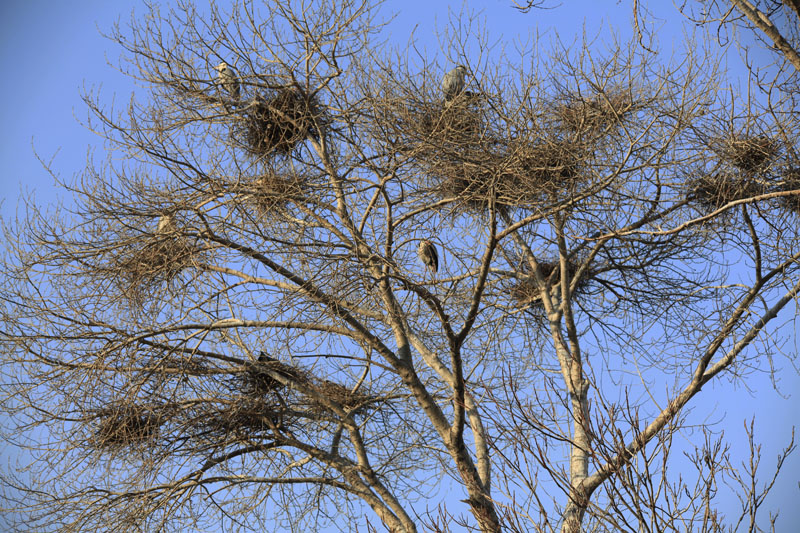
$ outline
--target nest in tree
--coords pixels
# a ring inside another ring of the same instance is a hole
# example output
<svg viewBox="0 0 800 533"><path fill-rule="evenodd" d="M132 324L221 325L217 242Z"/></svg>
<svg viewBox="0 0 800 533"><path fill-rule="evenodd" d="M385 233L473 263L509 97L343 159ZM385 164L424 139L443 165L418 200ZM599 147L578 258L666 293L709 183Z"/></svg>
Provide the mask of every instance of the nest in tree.
<svg viewBox="0 0 800 533"><path fill-rule="evenodd" d="M751 178L735 174L719 173L707 174L689 182L688 198L697 201L704 209L714 211L731 202L754 197L764 193L764 186Z"/></svg>
<svg viewBox="0 0 800 533"><path fill-rule="evenodd" d="M510 297L521 307L531 307L543 309L540 287L532 273L528 273L510 288ZM556 260L544 260L539 262L539 267L545 281L550 280L551 284L551 290L555 289L560 293L560 278L561 270L560 261ZM572 294L577 297L581 296L589 285L594 275L593 269L589 268L583 274L576 284ZM574 283L574 276L583 263L576 261L568 261L567 268L569 279Z"/></svg>
<svg viewBox="0 0 800 533"><path fill-rule="evenodd" d="M434 137L439 141L454 144L473 143L481 132L482 124L481 114L475 108L468 105L468 99L457 98L449 103L445 103L442 107L432 106L421 113L417 125L420 133L427 137Z"/></svg>
<svg viewBox="0 0 800 533"><path fill-rule="evenodd" d="M800 167L788 169L786 172L784 179L780 185L780 191L789 191L800 190ZM800 214L800 193L794 195L781 197L781 203L785 208L798 214Z"/></svg>
<svg viewBox="0 0 800 533"><path fill-rule="evenodd" d="M723 159L727 161L735 167L747 172L756 173L765 170L776 156L779 150L779 145L776 141L765 136L746 137L740 136L732 136L727 138L717 140L717 146L716 150Z"/></svg>
<svg viewBox="0 0 800 533"><path fill-rule="evenodd" d="M316 102L297 87L281 88L268 98L256 97L249 106L242 120L242 133L247 149L256 156L266 156L274 153L289 153L301 142L315 134L317 123L321 119Z"/></svg>
<svg viewBox="0 0 800 533"><path fill-rule="evenodd" d="M307 372L296 367L274 360L267 360L251 363L247 363L246 369L242 377L244 390L253 395L260 396L285 388L286 384L273 377L269 372L273 372L286 379L291 383L308 384L310 379Z"/></svg>
<svg viewBox="0 0 800 533"><path fill-rule="evenodd" d="M581 161L586 152L580 144L567 141L553 141L516 149L515 174L521 177L519 185L538 194L543 192L552 194L562 190L572 190L580 182L583 175L581 167Z"/></svg>
<svg viewBox="0 0 800 533"><path fill-rule="evenodd" d="M268 215L283 207L290 201L303 198L306 190L306 182L302 177L295 175L287 175L274 172L267 172L258 178L254 183L254 189L252 195L253 201L258 212L263 215Z"/></svg>
<svg viewBox="0 0 800 533"><path fill-rule="evenodd" d="M500 200L497 189L501 186L500 180L494 177L488 170L484 170L479 167L455 161L445 167L446 162L441 160L436 163L439 168L437 173L441 176L438 186L439 193L445 197L457 197L464 205L481 210L488 207L492 194L494 193L496 204L502 206L506 205Z"/></svg>
<svg viewBox="0 0 800 533"><path fill-rule="evenodd" d="M199 251L196 247L189 244L185 238L175 234L160 234L145 240L127 253L122 256L115 266L120 277L131 290L125 292L137 293L139 289L156 286L173 279L183 270L195 265Z"/></svg>
<svg viewBox="0 0 800 533"><path fill-rule="evenodd" d="M585 153L579 144L563 141L554 141L537 144L516 143L513 147L494 154L474 154L476 158L481 157L480 163L466 163L462 160L433 159L430 164L432 174L439 176L439 192L445 196L454 196L473 207L484 208L488 205L493 193L496 205L506 207L529 207L540 204L542 196L566 192L571 193L583 180L585 175L582 171L581 158Z"/></svg>
<svg viewBox="0 0 800 533"><path fill-rule="evenodd" d="M245 436L256 433L285 429L289 422L286 409L278 400L268 397L256 398L244 397L232 401L219 410L205 414L203 422L207 431L213 434L222 434L226 436L234 435Z"/></svg>
<svg viewBox="0 0 800 533"><path fill-rule="evenodd" d="M589 98L577 96L571 97L566 103L556 106L555 113L560 122L569 129L576 132L582 132L595 131L620 124L628 113L635 110L636 105L630 93L622 91L613 91L608 93L599 94Z"/></svg>
<svg viewBox="0 0 800 533"><path fill-rule="evenodd" d="M354 391L338 383L327 380L323 380L315 385L315 389L330 400L340 405L346 410L354 410L355 414L364 412L368 405L376 400L376 397L370 394L359 391ZM328 408L318 398L310 397L313 407L320 411L328 411Z"/></svg>
<svg viewBox="0 0 800 533"><path fill-rule="evenodd" d="M99 410L96 415L99 421L94 435L93 444L98 448L116 448L128 446L153 438L157 434L163 419L150 409L141 406L131 405L123 405Z"/></svg>
<svg viewBox="0 0 800 533"><path fill-rule="evenodd" d="M380 116L379 123L383 125L380 134L384 138L388 130L397 138L396 149L408 157L425 159L439 157L444 149L449 152L460 152L466 148L475 146L481 142L483 131L483 122L481 110L472 104L473 100L460 96L450 102L403 102L399 105L397 100L381 101L385 107L376 110Z"/></svg>

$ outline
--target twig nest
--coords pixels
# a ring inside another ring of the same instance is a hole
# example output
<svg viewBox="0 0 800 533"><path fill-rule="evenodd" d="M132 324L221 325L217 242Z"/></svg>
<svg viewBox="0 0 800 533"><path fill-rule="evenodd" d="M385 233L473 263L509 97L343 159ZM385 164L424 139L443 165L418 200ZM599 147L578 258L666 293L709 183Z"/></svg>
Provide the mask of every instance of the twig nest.
<svg viewBox="0 0 800 533"><path fill-rule="evenodd" d="M452 101L446 103L441 107L433 106L424 111L420 118L419 127L422 133L435 137L441 142L459 144L475 142L482 129L482 118L480 112L472 105L472 101L462 94Z"/></svg>
<svg viewBox="0 0 800 533"><path fill-rule="evenodd" d="M785 177L778 187L782 191L791 191L800 190L800 167L788 169L785 173ZM794 195L781 197L781 203L783 207L799 215L800 215L800 193Z"/></svg>
<svg viewBox="0 0 800 533"><path fill-rule="evenodd" d="M509 291L510 298L520 307L530 307L543 310L543 306L540 288L533 273L523 271L522 275L516 283L512 285ZM561 268L559 259L538 261L542 276L545 281L550 280L551 288L558 290L560 282ZM572 295L580 297L586 290L595 274L592 268L588 268L583 274L576 285ZM568 276L573 283L574 277L582 263L578 261L569 261L567 265Z"/></svg>
<svg viewBox="0 0 800 533"><path fill-rule="evenodd" d="M267 396L262 398L244 397L234 399L226 403L218 410L208 413L204 418L205 431L211 434L218 434L227 439L238 437L246 439L255 433L269 432L275 429L283 429L289 421L287 417L286 408L275 398Z"/></svg>
<svg viewBox="0 0 800 533"><path fill-rule="evenodd" d="M177 277L182 271L196 264L200 251L181 236L173 233L166 235L157 234L140 241L119 257L111 268L123 285L123 293L136 302L150 290L154 290Z"/></svg>
<svg viewBox="0 0 800 533"><path fill-rule="evenodd" d="M281 390L287 386L286 384L273 377L269 372L273 372L285 378L291 383L296 383L307 384L309 381L308 373L301 369L275 360L268 360L249 363L243 376L243 388L248 393L257 396L263 395L273 391Z"/></svg>
<svg viewBox="0 0 800 533"><path fill-rule="evenodd" d="M281 208L285 207L288 202L302 200L307 190L306 181L303 177L293 174L288 174L268 171L257 178L253 183L252 200L258 212L262 215L268 215Z"/></svg>
<svg viewBox="0 0 800 533"><path fill-rule="evenodd" d="M556 106L554 111L557 118L565 127L574 132L594 132L621 124L625 117L636 109L636 103L629 92L619 91L610 91L608 92L587 97L575 95L567 98L565 103Z"/></svg>
<svg viewBox="0 0 800 533"><path fill-rule="evenodd" d="M249 153L260 157L276 153L289 153L301 142L315 134L318 122L321 118L316 102L297 87L281 88L269 97L258 96L249 104L242 120L242 135Z"/></svg>
<svg viewBox="0 0 800 533"><path fill-rule="evenodd" d="M370 394L359 391L353 391L349 388L343 385L327 380L323 380L316 384L315 388L323 395L332 401L340 405L347 410L355 410L354 413L361 413L367 408L369 404L375 401L376 397ZM312 403L320 410L325 411L328 409L324 405L316 399L312 397Z"/></svg>
<svg viewBox="0 0 800 533"><path fill-rule="evenodd" d="M755 136L749 137L738 135L733 135L728 138L718 139L715 143L714 149L722 159L740 170L750 173L758 173L766 170L778 154L780 147L778 142L766 136Z"/></svg>
<svg viewBox="0 0 800 533"><path fill-rule="evenodd" d="M534 144L515 148L515 170L521 177L520 184L539 193L554 193L560 190L571 190L581 181L582 175L581 163L586 154L584 148L580 143L564 140L550 140Z"/></svg>
<svg viewBox="0 0 800 533"><path fill-rule="evenodd" d="M477 104L480 100L463 94L448 102L411 102L404 100L382 100L376 103L376 112L380 117L381 130L378 135L384 137L387 131L396 136L395 149L410 157L426 159L439 156L443 150L458 152L481 143L484 123L481 109Z"/></svg>
<svg viewBox="0 0 800 533"><path fill-rule="evenodd" d="M754 197L764 193L764 188L762 184L749 177L734 173L719 172L711 174L705 174L689 183L688 198L697 202L705 210L713 211L731 202Z"/></svg>
<svg viewBox="0 0 800 533"><path fill-rule="evenodd" d="M510 146L494 152L475 152L471 162L441 158L433 159L429 164L433 175L439 176L439 192L446 197L454 196L470 207L485 208L493 198L496 205L503 207L529 208L540 204L543 196L555 196L563 193L570 194L590 177L583 170L583 159L587 156L581 143L562 140L541 140L536 143L515 142Z"/></svg>
<svg viewBox="0 0 800 533"><path fill-rule="evenodd" d="M94 445L98 448L116 448L129 446L152 438L156 436L163 419L148 408L132 404L130 405L120 405L100 410L96 412L98 422L93 441Z"/></svg>

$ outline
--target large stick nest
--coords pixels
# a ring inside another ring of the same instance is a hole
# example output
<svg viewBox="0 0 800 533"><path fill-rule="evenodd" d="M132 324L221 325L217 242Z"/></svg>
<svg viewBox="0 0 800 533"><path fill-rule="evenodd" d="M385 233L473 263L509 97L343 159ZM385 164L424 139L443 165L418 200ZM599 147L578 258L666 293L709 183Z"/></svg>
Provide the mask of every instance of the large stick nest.
<svg viewBox="0 0 800 533"><path fill-rule="evenodd" d="M272 171L268 171L257 178L253 184L252 201L259 213L263 216L267 216L279 211L291 202L302 201L307 191L307 182L303 177L293 174L288 175Z"/></svg>
<svg viewBox="0 0 800 533"><path fill-rule="evenodd" d="M541 291L538 283L532 272L523 271L523 274L516 283L512 285L509 291L510 298L520 307L529 307L543 311L544 307L541 296ZM561 265L559 259L539 261L539 266L544 281L551 280L551 290L556 290L560 292ZM573 296L578 297L582 296L586 291L595 275L591 267L584 271L573 291ZM570 260L567 264L567 271L570 281L574 283L574 276L582 265L581 261Z"/></svg>
<svg viewBox="0 0 800 533"><path fill-rule="evenodd" d="M789 191L800 190L800 167L796 168L791 168L786 171L784 179L780 185L780 191ZM787 209L799 215L800 215L800 194L796 194L794 195L781 197L781 204Z"/></svg>
<svg viewBox="0 0 800 533"><path fill-rule="evenodd" d="M160 290L164 283L170 282L186 269L196 266L203 252L174 230L173 232L162 232L137 241L134 245L120 255L108 269L110 273L119 279L122 285L122 292L132 301L141 303L148 295Z"/></svg>
<svg viewBox="0 0 800 533"><path fill-rule="evenodd" d="M552 196L561 193L573 193L588 177L583 164L585 152L580 144L561 140L535 142L518 142L497 152L473 153L476 158L471 162L455 159L436 158L425 162L429 167L429 172L439 180L438 190L445 197L455 196L465 204L477 208L486 208L493 196L496 205L506 207L532 207L541 203L542 196Z"/></svg>
<svg viewBox="0 0 800 533"><path fill-rule="evenodd" d="M562 138L556 131L531 133L510 141L507 136L494 133L488 128L482 99L470 94L462 94L451 102L441 103L385 101L382 118L386 128L393 130L397 136L396 148L418 166L422 172L431 178L433 191L446 198L456 198L462 206L480 210L485 209L492 201L499 207L532 207L540 204L543 195L552 195L562 192L571 193L588 178L585 162L589 154L581 141Z"/></svg>
<svg viewBox="0 0 800 533"><path fill-rule="evenodd" d="M758 173L767 169L780 150L780 145L777 141L766 136L754 136L732 135L731 136L714 140L711 145L721 158L740 170L751 173Z"/></svg>
<svg viewBox="0 0 800 533"><path fill-rule="evenodd" d="M200 419L201 433L208 437L230 440L235 439L247 439L257 434L261 434L278 430L283 431L291 424L295 422L296 418L291 416L285 406L275 397L268 396L259 398L244 396L235 398L222 405L206 410Z"/></svg>
<svg viewBox="0 0 800 533"><path fill-rule="evenodd" d="M244 373L240 375L242 383L242 389L247 393L256 396L261 396L271 392L280 390L288 386L287 384L273 377L270 373L274 373L288 381L289 385L296 383L304 385L309 385L311 377L308 372L299 368L274 360L247 363Z"/></svg>
<svg viewBox="0 0 800 533"><path fill-rule="evenodd" d="M697 202L704 210L713 211L718 209L731 202L754 197L764 193L764 186L760 183L749 177L734 173L719 172L710 174L704 174L688 183L688 198Z"/></svg>
<svg viewBox="0 0 800 533"><path fill-rule="evenodd" d="M284 87L266 97L258 96L249 104L240 124L239 133L248 151L255 156L262 157L275 153L284 154L291 152L299 143L316 134L319 122L322 118L316 100L297 87Z"/></svg>
<svg viewBox="0 0 800 533"><path fill-rule="evenodd" d="M351 410L357 414L363 413L371 403L375 402L377 397L371 394L357 390L353 390L343 385L327 380L323 380L316 383L315 387L318 392L333 402L339 405L346 410ZM314 397L310 397L312 401L312 406L321 411L327 411L328 409L324 404Z"/></svg>
<svg viewBox="0 0 800 533"><path fill-rule="evenodd" d="M137 444L144 441L152 439L157 436L160 427L164 420L163 413L158 413L149 407L133 404L121 404L111 407L101 409L93 413L97 424L92 443L97 449L121 448Z"/></svg>
<svg viewBox="0 0 800 533"><path fill-rule="evenodd" d="M555 115L565 127L575 132L595 132L615 127L622 123L626 116L637 109L637 103L629 92L621 91L608 91L610 92L595 95L591 97L574 96L567 98L565 103L556 106L554 110Z"/></svg>
<svg viewBox="0 0 800 533"><path fill-rule="evenodd" d="M244 372L237 375L238 385L234 383L233 388L243 391L248 397L257 398L290 389L307 388L348 410L354 410L358 413L363 412L368 405L376 400L377 396L358 390L354 391L341 384L314 376L310 371L272 359L247 363ZM330 412L323 399L312 393L305 395L303 402L295 395L282 394L283 401L291 405L294 410L310 409L312 413Z"/></svg>
<svg viewBox="0 0 800 533"><path fill-rule="evenodd" d="M409 117L410 121L407 125L423 139L431 140L431 148L443 143L454 145L460 145L471 144L479 141L483 125L483 120L479 109L472 105L472 101L460 94L455 100L442 104L429 104L423 107Z"/></svg>

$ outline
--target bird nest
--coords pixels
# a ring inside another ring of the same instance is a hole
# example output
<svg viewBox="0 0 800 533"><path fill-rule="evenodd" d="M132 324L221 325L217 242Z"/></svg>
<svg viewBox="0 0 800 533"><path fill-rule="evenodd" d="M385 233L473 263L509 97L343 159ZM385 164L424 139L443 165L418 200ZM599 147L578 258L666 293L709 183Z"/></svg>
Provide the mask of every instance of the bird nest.
<svg viewBox="0 0 800 533"><path fill-rule="evenodd" d="M738 174L728 173L716 173L712 174L705 174L698 178L689 182L688 187L688 199L696 201L705 211L714 211L731 202L754 197L764 193L763 185L752 179Z"/></svg>
<svg viewBox="0 0 800 533"><path fill-rule="evenodd" d="M368 393L362 392L358 390L354 391L343 385L327 380L323 380L315 385L315 389L322 395L331 401L339 405L346 410L359 414L363 413L371 403L375 402L377 397ZM310 397L313 409L324 413L330 410L319 398Z"/></svg>
<svg viewBox="0 0 800 533"><path fill-rule="evenodd" d="M577 132L592 132L612 127L621 124L625 116L636 109L636 103L630 93L622 91L614 91L603 94L599 94L589 98L575 96L568 98L567 102L556 106L554 111L556 116L562 124L570 130Z"/></svg>
<svg viewBox="0 0 800 533"><path fill-rule="evenodd" d="M441 106L437 105L429 105L418 112L417 116L411 116L409 124L414 132L431 146L435 146L443 143L454 145L467 145L472 144L479 140L483 125L483 121L480 113L464 95L460 95L456 99Z"/></svg>
<svg viewBox="0 0 800 533"><path fill-rule="evenodd" d="M765 170L778 154L780 147L778 142L766 136L747 137L734 135L726 138L716 139L711 146L721 158L740 170L751 173L757 173Z"/></svg>
<svg viewBox="0 0 800 533"><path fill-rule="evenodd" d="M314 134L321 116L318 110L318 106L314 99L296 87L281 88L268 98L258 96L250 103L242 119L241 132L245 146L251 154L261 157L277 153L285 154L290 152L300 143Z"/></svg>
<svg viewBox="0 0 800 533"><path fill-rule="evenodd" d="M353 391L342 385L332 381L319 379L307 370L283 363L274 359L269 359L247 364L245 371L242 375L242 390L252 397L261 396L287 388L287 384L275 378L271 373L275 373L289 381L289 386L295 384L312 389L326 398L340 405L345 409L362 412L367 405L377 399L373 395L358 391ZM317 413L330 411L322 399L313 394L307 394L306 401L312 411Z"/></svg>
<svg viewBox="0 0 800 533"><path fill-rule="evenodd" d="M543 311L544 307L541 296L541 290L532 272L523 272L523 277L509 288L509 296L520 307L528 307ZM561 268L559 259L543 260L538 263L543 279L551 281L551 287L558 288L560 283ZM576 285L572 293L574 297L580 297L585 293L595 274L592 268L588 268L583 274ZM574 277L578 270L582 266L582 262L571 260L567 262L567 270L570 280L574 282Z"/></svg>
<svg viewBox="0 0 800 533"><path fill-rule="evenodd" d="M119 258L111 268L118 276L124 286L123 292L133 301L139 301L149 293L161 288L164 283L172 280L184 270L196 265L200 251L180 235L172 234L157 234L136 244Z"/></svg>
<svg viewBox="0 0 800 533"><path fill-rule="evenodd" d="M206 413L202 418L203 434L224 436L227 440L233 437L247 438L253 434L285 429L294 419L289 416L286 408L276 399L269 397L256 398L248 397L240 397L228 402L221 407Z"/></svg>
<svg viewBox="0 0 800 533"><path fill-rule="evenodd" d="M240 375L242 382L242 389L249 394L256 396L261 396L273 391L277 391L286 387L286 384L275 378L269 372L273 372L284 378L291 383L299 383L305 385L309 383L310 379L308 372L293 366L274 360L260 361L251 363L247 363L244 373Z"/></svg>
<svg viewBox="0 0 800 533"><path fill-rule="evenodd" d="M582 159L587 155L581 144L573 142L560 140L556 140L539 144L516 147L513 162L514 173L521 177L520 185L529 190L533 190L536 194L543 193L553 194L559 191L566 190L571 191L579 184L585 176L582 172Z"/></svg>
<svg viewBox="0 0 800 533"><path fill-rule="evenodd" d="M143 441L152 439L156 436L163 421L163 417L149 408L136 405L120 405L95 411L94 416L98 422L92 442L95 447L100 449L111 448L120 448L134 445Z"/></svg>
<svg viewBox="0 0 800 533"><path fill-rule="evenodd" d="M269 215L286 206L289 202L303 198L306 191L306 180L300 176L280 174L270 171L260 176L253 184L252 201L258 211L262 216Z"/></svg>
<svg viewBox="0 0 800 533"><path fill-rule="evenodd" d="M789 191L800 190L800 167L796 168L791 168L786 171L784 179L780 185L780 191ZM781 197L780 201L783 207L800 215L800 194L796 194L794 195Z"/></svg>
<svg viewBox="0 0 800 533"><path fill-rule="evenodd" d="M467 163L463 160L438 158L427 162L431 174L439 177L439 193L446 197L456 197L469 207L486 208L493 196L496 205L506 207L530 207L540 204L542 196L551 196L564 192L571 193L583 182L586 175L582 171L582 159L584 152L580 145L566 141L554 141L535 144L517 143L512 147L497 153L474 153L473 163Z"/></svg>

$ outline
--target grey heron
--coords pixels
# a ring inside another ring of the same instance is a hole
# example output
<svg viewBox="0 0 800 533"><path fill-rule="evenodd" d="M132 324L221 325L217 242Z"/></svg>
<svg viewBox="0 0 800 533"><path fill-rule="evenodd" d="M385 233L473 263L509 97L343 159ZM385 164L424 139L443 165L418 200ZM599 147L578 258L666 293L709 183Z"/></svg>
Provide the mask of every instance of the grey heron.
<svg viewBox="0 0 800 533"><path fill-rule="evenodd" d="M423 264L435 274L438 270L438 253L434 245L430 240L425 239L420 242L417 252L419 257Z"/></svg>
<svg viewBox="0 0 800 533"><path fill-rule="evenodd" d="M177 229L174 216L171 214L164 214L159 217L157 228L157 234L162 235L169 234L175 232Z"/></svg>
<svg viewBox="0 0 800 533"><path fill-rule="evenodd" d="M462 92L465 86L465 77L468 69L463 65L459 65L444 75L442 82L442 89L444 93L446 102L452 100Z"/></svg>
<svg viewBox="0 0 800 533"><path fill-rule="evenodd" d="M218 73L218 84L233 98L238 100L240 96L240 85L235 73L224 61L215 67Z"/></svg>

